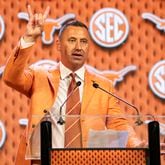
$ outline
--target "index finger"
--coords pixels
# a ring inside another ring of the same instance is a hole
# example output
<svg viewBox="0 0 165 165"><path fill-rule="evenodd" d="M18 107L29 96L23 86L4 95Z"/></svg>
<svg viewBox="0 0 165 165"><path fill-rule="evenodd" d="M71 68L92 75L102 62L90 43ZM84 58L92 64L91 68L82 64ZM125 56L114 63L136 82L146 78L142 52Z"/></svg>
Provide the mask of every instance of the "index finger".
<svg viewBox="0 0 165 165"><path fill-rule="evenodd" d="M50 7L48 5L43 15L43 18L46 19L47 18L50 11Z"/></svg>
<svg viewBox="0 0 165 165"><path fill-rule="evenodd" d="M33 17L33 13L30 5L27 6L28 13L30 18Z"/></svg>

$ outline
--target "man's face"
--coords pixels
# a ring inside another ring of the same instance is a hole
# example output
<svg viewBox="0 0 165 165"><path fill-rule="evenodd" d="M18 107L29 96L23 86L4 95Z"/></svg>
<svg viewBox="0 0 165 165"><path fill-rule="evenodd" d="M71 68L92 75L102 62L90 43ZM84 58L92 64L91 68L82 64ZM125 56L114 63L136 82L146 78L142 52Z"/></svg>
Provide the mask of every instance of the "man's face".
<svg viewBox="0 0 165 165"><path fill-rule="evenodd" d="M73 71L75 71L81 67L82 67L85 62L87 58L88 53L89 41L89 35L87 29L83 27L69 26L63 31L60 41L61 58L61 62L67 67Z"/></svg>

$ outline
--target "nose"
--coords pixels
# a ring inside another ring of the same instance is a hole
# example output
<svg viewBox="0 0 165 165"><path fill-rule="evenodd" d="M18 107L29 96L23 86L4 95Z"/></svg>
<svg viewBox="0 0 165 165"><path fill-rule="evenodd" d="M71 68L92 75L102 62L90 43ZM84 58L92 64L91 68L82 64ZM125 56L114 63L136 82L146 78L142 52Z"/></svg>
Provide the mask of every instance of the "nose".
<svg viewBox="0 0 165 165"><path fill-rule="evenodd" d="M81 45L80 41L77 41L75 47L76 45L76 49L81 49Z"/></svg>

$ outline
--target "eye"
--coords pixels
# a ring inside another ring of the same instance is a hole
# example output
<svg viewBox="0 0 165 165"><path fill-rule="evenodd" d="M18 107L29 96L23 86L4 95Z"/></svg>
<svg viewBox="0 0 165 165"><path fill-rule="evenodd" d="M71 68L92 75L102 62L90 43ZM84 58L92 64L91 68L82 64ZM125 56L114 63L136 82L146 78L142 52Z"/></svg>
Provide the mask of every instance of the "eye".
<svg viewBox="0 0 165 165"><path fill-rule="evenodd" d="M68 40L70 43L74 43L76 40L77 39L71 38Z"/></svg>
<svg viewBox="0 0 165 165"><path fill-rule="evenodd" d="M83 44L87 44L88 42L88 40L84 39L82 39L81 42Z"/></svg>

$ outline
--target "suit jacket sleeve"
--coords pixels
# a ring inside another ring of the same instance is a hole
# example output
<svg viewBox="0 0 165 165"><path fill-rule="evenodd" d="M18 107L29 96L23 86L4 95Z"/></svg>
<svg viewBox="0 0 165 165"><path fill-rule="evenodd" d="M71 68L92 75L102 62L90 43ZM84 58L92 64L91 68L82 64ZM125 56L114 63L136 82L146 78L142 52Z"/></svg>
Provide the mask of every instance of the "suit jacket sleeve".
<svg viewBox="0 0 165 165"><path fill-rule="evenodd" d="M112 97L110 97L109 100L109 104L108 113L112 118L109 120L107 120L107 127L110 129L121 130L125 130L129 132L128 139L127 147L138 147L141 143L141 142L137 136L133 128L128 121L124 116L124 111L123 113L120 107L118 102L119 102L116 98ZM114 90L113 87L111 85L110 90L113 94ZM117 116L115 117L113 118L113 116Z"/></svg>
<svg viewBox="0 0 165 165"><path fill-rule="evenodd" d="M32 84L33 80L33 70L29 69L26 69L26 67L30 54L29 56L30 49L31 47L25 49L21 49L20 44L19 42L16 48L15 48L13 53L10 56L7 62L3 75L3 79L7 85L15 89L29 97L30 97L31 93Z"/></svg>

